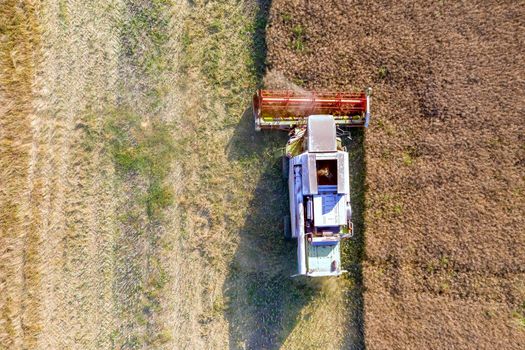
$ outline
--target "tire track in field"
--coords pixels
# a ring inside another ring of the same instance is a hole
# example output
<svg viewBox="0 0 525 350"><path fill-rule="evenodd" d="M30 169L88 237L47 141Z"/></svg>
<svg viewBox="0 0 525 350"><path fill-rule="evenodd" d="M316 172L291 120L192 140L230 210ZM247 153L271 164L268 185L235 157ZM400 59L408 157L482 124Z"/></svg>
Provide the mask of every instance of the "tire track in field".
<svg viewBox="0 0 525 350"><path fill-rule="evenodd" d="M112 244L114 213L111 179L112 165L101 153L101 145L90 145L84 131L85 126L100 127L102 121L100 111L114 100L118 43L114 25L117 16L116 3L71 1L73 2L45 2L41 14L44 40L43 57L38 84L40 94L37 104L38 109L34 122L35 165L37 180L44 183L44 202L39 209L46 220L42 226L42 289L45 296L44 309L45 320L39 341L40 348L87 348L110 347L110 335L114 322L111 292Z"/></svg>
<svg viewBox="0 0 525 350"><path fill-rule="evenodd" d="M36 60L32 53L38 50L40 42L36 14L38 7L30 2L5 1L0 6L0 17L5 20L0 23L0 103L0 179L0 348L27 348L35 346L36 336L40 329L40 297L38 289L40 278L38 266L39 259L36 253L40 239L38 228L40 219L31 207L40 200L40 183L31 181L31 156L32 152L30 122L33 109L31 102L33 95L32 87L34 80Z"/></svg>

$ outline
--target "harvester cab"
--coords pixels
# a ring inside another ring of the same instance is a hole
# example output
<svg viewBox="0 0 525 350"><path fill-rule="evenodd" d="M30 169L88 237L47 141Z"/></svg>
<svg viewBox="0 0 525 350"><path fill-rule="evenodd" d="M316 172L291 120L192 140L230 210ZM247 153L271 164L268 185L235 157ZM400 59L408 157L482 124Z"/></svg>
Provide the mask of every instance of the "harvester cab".
<svg viewBox="0 0 525 350"><path fill-rule="evenodd" d="M288 179L289 191L290 215L284 217L284 238L297 240L297 275L312 276L338 276L345 272L341 266L341 240L353 236L352 214L350 199L350 175L348 153L343 149L341 140L337 135L337 130L352 127L367 127L370 117L370 108L371 88L362 93L325 93L259 90L253 97L253 107L256 130L269 129L277 129L289 131L290 138L286 146L286 154L283 158L283 176Z"/></svg>

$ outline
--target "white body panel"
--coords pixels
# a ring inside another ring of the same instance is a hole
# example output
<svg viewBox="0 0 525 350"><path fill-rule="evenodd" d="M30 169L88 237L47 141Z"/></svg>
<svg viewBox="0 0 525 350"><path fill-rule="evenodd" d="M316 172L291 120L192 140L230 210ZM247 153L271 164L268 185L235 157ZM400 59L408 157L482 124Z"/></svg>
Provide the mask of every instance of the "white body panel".
<svg viewBox="0 0 525 350"><path fill-rule="evenodd" d="M344 195L336 194L321 194L313 196L314 218L317 227L332 227L345 225L347 221L346 212L346 200Z"/></svg>
<svg viewBox="0 0 525 350"><path fill-rule="evenodd" d="M350 195L349 186L349 168L348 155L344 150L326 153L313 153L305 152L290 159L289 164L289 195L291 226L291 236L297 240L298 275L315 276L337 276L345 272L340 265L340 251L339 247L341 236L315 238L309 242L306 237L305 226L306 219L312 219L318 229L338 227L348 225L351 219ZM316 175L315 160L338 160L338 186L332 186L332 193L324 193L323 186L313 186L312 173ZM329 258L337 261L337 267L331 271L322 270L323 262ZM315 245L326 243L325 247ZM305 197L307 201L304 206ZM329 249L330 245L334 249Z"/></svg>

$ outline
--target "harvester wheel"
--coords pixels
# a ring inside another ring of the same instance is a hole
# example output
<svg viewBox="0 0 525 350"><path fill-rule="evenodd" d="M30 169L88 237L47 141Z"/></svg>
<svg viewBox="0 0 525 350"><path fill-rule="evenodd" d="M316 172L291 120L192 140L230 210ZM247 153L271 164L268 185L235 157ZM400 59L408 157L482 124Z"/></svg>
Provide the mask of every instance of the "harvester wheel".
<svg viewBox="0 0 525 350"><path fill-rule="evenodd" d="M254 111L254 128L256 132L260 132L261 130L261 128L257 114Z"/></svg>
<svg viewBox="0 0 525 350"><path fill-rule="evenodd" d="M289 176L289 159L286 155L282 157L282 175L283 179L287 180Z"/></svg>
<svg viewBox="0 0 525 350"><path fill-rule="evenodd" d="M286 241L290 241L292 239L291 230L291 226L290 217L291 216L287 215L283 217L284 239L285 238Z"/></svg>

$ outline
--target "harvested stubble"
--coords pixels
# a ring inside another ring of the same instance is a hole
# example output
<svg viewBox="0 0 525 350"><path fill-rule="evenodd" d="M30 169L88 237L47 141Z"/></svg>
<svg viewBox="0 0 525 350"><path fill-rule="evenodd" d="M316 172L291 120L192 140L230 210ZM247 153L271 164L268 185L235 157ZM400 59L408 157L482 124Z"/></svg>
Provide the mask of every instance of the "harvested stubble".
<svg viewBox="0 0 525 350"><path fill-rule="evenodd" d="M158 236L168 237L166 225L158 220L140 221L165 203L158 185L142 201L142 182L159 183L141 175L124 177L116 170L110 145L103 132L112 114L129 117L121 111L130 101L144 109L134 108L135 114L156 120L151 129L170 130L163 124L170 117L153 107L161 79L173 78L173 71L151 72L162 62L161 54L171 56L175 50L171 47L146 55L140 52L133 57L122 36L144 50L150 47L151 36L159 46L165 44L164 35L172 10L168 2L156 1L156 8L163 6L159 12L143 1L40 1L13 1L0 2L0 153L0 349L128 348L168 346L171 336L163 326L167 318L163 299L171 289L161 265L168 253ZM146 142L155 137L155 142L138 145L143 151L160 155L158 149L167 144L164 131L149 138L149 131L144 131ZM163 107L172 99L173 89L163 89ZM158 22L143 14L147 12L166 23L162 28L154 27ZM126 32L123 24L127 24L132 29ZM142 157L147 162L155 157ZM147 55L148 61L139 60Z"/></svg>
<svg viewBox="0 0 525 350"><path fill-rule="evenodd" d="M373 122L365 139L367 178L366 210L365 309L365 338L368 348L523 348L525 341L523 305L525 301L525 211L523 170L525 162L523 113L525 109L524 78L524 4L511 1L425 4L421 2L380 2L363 4L337 1L273 1L268 40L268 68L309 89L350 89L370 86L374 87ZM294 29L302 27L303 50L296 50Z"/></svg>

